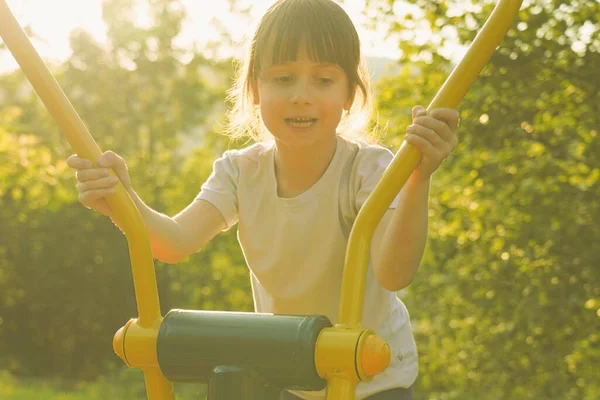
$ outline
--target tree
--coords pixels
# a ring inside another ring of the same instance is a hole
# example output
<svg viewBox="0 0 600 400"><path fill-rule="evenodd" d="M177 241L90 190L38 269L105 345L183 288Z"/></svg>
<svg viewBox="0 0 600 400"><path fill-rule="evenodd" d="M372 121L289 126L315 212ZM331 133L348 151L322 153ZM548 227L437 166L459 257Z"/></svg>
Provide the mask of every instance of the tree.
<svg viewBox="0 0 600 400"><path fill-rule="evenodd" d="M426 257L406 299L413 316L416 336L421 355L421 375L417 387L421 398L552 399L596 399L600 388L593 365L600 364L600 272L598 268L600 230L595 222L600 220L600 170L598 133L600 104L600 44L599 34L600 3L585 0L570 3L533 1L525 2L512 29L461 104L460 147L435 176L431 197L430 240ZM388 21L390 34L398 36L405 60L412 60L421 72L415 77L407 70L381 83L380 111L382 120L388 122L390 145L399 145L411 106L430 102L451 68L448 52L443 52L444 45L455 40L467 46L492 10L494 3L435 2L412 0L405 2L370 0L368 9L380 21ZM429 41L415 34L417 27L433 33Z"/></svg>
<svg viewBox="0 0 600 400"><path fill-rule="evenodd" d="M106 218L85 209L77 202L73 174L66 166L65 160L72 151L22 74L18 71L1 77L2 97L0 104L0 196L2 203L0 216L0 366L22 375L59 375L74 378L91 378L104 371L110 363L123 364L112 352L111 339L115 331L136 314L129 260L125 238ZM74 31L71 37L72 56L63 64L53 69L53 73L102 149L112 149L126 157L136 190L148 204L165 213L173 214L194 198L211 169L213 160L229 145L227 139L214 135L214 127L224 111L225 91L232 73L231 61L206 59L198 49L179 49L173 44L185 14L176 1L158 0L148 2L154 24L146 29L132 24L133 1L105 1L103 5L109 40L106 46L96 42L84 31ZM249 309L250 304L248 274L240 251L233 251L234 232L229 232L204 251L177 267L167 267L161 263L156 264L163 313L172 308Z"/></svg>

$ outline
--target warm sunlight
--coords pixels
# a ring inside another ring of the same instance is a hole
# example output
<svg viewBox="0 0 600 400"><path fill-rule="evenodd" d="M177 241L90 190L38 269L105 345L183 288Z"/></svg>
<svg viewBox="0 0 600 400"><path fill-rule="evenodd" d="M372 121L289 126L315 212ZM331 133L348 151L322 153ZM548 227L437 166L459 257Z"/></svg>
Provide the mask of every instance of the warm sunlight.
<svg viewBox="0 0 600 400"><path fill-rule="evenodd" d="M101 14L101 0L6 0L9 6L22 26L30 26L41 39L33 40L37 50L44 59L50 61L58 61L66 59L70 52L68 42L69 33L75 28L83 28L101 42L105 37L105 28ZM181 0L181 4L186 8L188 18L178 43L183 46L189 46L195 42L201 44L218 39L219 35L211 24L212 19L218 18L223 25L228 27L230 33L234 39L241 40L255 20L274 0L239 0L240 6L253 5L252 18L249 20L230 14L227 1L213 1ZM364 28L365 17L361 13L365 0L344 0L344 7L354 21L361 37L365 53L370 56L379 56L391 58L398 57L397 43L392 40L384 40L384 33L370 31ZM4 52L0 54L0 72L16 68L16 63L8 53ZM141 25L149 24L144 7L140 4L136 22Z"/></svg>
<svg viewBox="0 0 600 400"><path fill-rule="evenodd" d="M0 400L367 400L384 399L407 400L600 400L600 95L600 0L0 0ZM312 57L293 57L308 44ZM251 53L239 45L248 40L255 37ZM367 68L357 68L359 45Z"/></svg>

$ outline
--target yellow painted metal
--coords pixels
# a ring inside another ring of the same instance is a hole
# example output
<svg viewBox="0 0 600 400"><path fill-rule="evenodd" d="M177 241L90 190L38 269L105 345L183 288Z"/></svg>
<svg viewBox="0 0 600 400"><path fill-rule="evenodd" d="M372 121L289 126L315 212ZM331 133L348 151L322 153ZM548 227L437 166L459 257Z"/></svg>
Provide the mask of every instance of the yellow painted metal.
<svg viewBox="0 0 600 400"><path fill-rule="evenodd" d="M160 400L175 399L173 384L165 378L159 368L142 368L148 400Z"/></svg>
<svg viewBox="0 0 600 400"><path fill-rule="evenodd" d="M317 339L315 353L315 363L318 374L323 378L329 380L333 378L340 378L351 382L358 383L359 379L356 363L357 357L357 346L362 336L374 332L359 328L349 328L334 327L322 329Z"/></svg>
<svg viewBox="0 0 600 400"><path fill-rule="evenodd" d="M403 143L390 166L358 215L351 233L345 263L339 314L339 325L324 330L319 337L315 358L319 374L328 380L327 399L353 400L355 388L359 380L368 380L372 374L385 367L389 361L389 348L384 344L369 331L360 328L370 241L377 224L385 211L419 162L420 152L413 146ZM109 199L109 203L123 223L129 246L139 318L131 321L116 334L113 345L117 353L130 365L143 369L149 400L173 400L173 386L162 374L157 366L155 344L161 320L154 268L148 235L138 211L121 185L116 194ZM81 156L94 161L101 155L101 151L7 7L5 0L0 0L0 35L76 152ZM521 5L521 0L500 0L489 19L477 36L463 59L453 71L427 109L446 107L456 107L507 31Z"/></svg>
<svg viewBox="0 0 600 400"><path fill-rule="evenodd" d="M328 332L328 336L335 337L336 332L348 329L360 329L367 271L372 236L378 224L394 198L401 189L419 163L421 155L417 148L404 142L378 184L365 203L357 217L350 235L346 254L337 325ZM456 108L509 29L521 5L522 0L500 0L494 10L460 62L455 68L427 108L428 112L437 108ZM353 400L355 396L354 392L356 384L355 377L334 374L333 378L327 375L328 383L327 400ZM338 357L340 371L349 371L351 361L344 357ZM332 362L328 362L319 357L316 361L331 368ZM338 354L347 354L340 349ZM349 347L352 343L343 343ZM328 354L325 350L322 355Z"/></svg>
<svg viewBox="0 0 600 400"><path fill-rule="evenodd" d="M62 90L41 59L9 9L5 0L0 0L0 35L37 93L71 145L79 155L95 162L102 152L92 137ZM108 201L122 223L128 242L139 317L137 321L139 326L148 329L156 329L161 320L159 301L155 274L149 238L142 219L135 205L123 187L119 185L115 194ZM172 399L172 384L155 368L144 372L146 378L148 397L157 400L165 400ZM132 345L136 350L135 339L125 341L126 346ZM144 348L145 340L140 347Z"/></svg>
<svg viewBox="0 0 600 400"><path fill-rule="evenodd" d="M128 366L138 368L142 370L144 374L147 395L149 400L165 400L174 398L174 391L173 384L165 378L160 369L157 356L157 343L158 333L162 320L157 319L152 327L142 327L139 323L139 319L130 319L125 326L118 330L113 339L113 348L115 352Z"/></svg>
<svg viewBox="0 0 600 400"><path fill-rule="evenodd" d="M102 153L62 90L43 62L8 8L4 0L0 0L0 35L22 69L35 90L61 129L66 138L77 153L83 157L95 161ZM148 234L138 211L123 187L120 184L117 193L108 200L110 205L118 214L118 218L123 221L124 230L128 238L135 283L135 288L139 316L143 324L151 326L160 315L160 310L153 261Z"/></svg>
<svg viewBox="0 0 600 400"><path fill-rule="evenodd" d="M359 376L364 376L361 380L365 381L384 371L389 364L391 355L389 344L382 338L374 334L362 335L357 347L357 363Z"/></svg>
<svg viewBox="0 0 600 400"><path fill-rule="evenodd" d="M390 352L389 345L381 338L375 335L372 330L353 327L337 326L323 329L317 339L315 354L315 364L319 375L328 381L328 396L332 396L331 393L338 393L331 399L346 399L350 397L338 397L345 393L354 393L355 387L359 381L369 381L377 374L385 370L390 362Z"/></svg>
<svg viewBox="0 0 600 400"><path fill-rule="evenodd" d="M356 382L347 380L340 378L335 377L328 380L327 391L327 399L337 399L341 400L348 399L355 399Z"/></svg>
<svg viewBox="0 0 600 400"><path fill-rule="evenodd" d="M113 338L113 349L116 354L124 361L127 366L134 367L128 361L125 352L125 336L129 327L134 321L134 319L130 319L125 326L121 327L115 334Z"/></svg>
<svg viewBox="0 0 600 400"><path fill-rule="evenodd" d="M131 319L124 327L118 330L113 339L113 348L116 354L129 366L142 369L145 368L158 368L157 352L156 348L159 328L162 321L157 319L153 327L142 327L139 323L139 319Z"/></svg>
<svg viewBox="0 0 600 400"><path fill-rule="evenodd" d="M355 326L359 325L362 317L362 306L364 297L366 274L369 257L370 242L375 228L394 198L408 179L419 162L421 155L417 148L404 142L378 184L365 203L357 217L350 235L346 254L338 320L340 324ZM427 108L428 112L436 108L456 108L469 88L502 40L512 23L521 5L522 0L500 0L463 58L447 79L438 93Z"/></svg>

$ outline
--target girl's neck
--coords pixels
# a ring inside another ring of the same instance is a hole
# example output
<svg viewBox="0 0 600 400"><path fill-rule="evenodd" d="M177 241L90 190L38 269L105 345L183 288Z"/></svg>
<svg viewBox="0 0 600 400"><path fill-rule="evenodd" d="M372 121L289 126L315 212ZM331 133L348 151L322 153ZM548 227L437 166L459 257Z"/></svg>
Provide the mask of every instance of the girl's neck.
<svg viewBox="0 0 600 400"><path fill-rule="evenodd" d="M295 148L287 147L280 143L276 142L275 160L275 174L277 182L277 192L280 197L295 197L304 192L317 183L327 169L334 156L337 145L337 135L315 144L309 147Z"/></svg>

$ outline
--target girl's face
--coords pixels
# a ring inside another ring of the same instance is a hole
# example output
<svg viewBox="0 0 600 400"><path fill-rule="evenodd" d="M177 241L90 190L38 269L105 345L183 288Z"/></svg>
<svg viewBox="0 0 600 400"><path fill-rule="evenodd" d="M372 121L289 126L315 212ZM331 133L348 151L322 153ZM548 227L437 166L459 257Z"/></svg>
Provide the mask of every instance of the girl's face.
<svg viewBox="0 0 600 400"><path fill-rule="evenodd" d="M312 61L307 57L299 57L296 61L268 66L258 78L257 89L255 94L256 102L260 107L262 119L267 128L279 143L289 147L297 147L314 146L322 141L335 137L337 128L344 112L351 106L352 100L348 87L348 80L346 74L339 66L332 64L324 64Z"/></svg>

